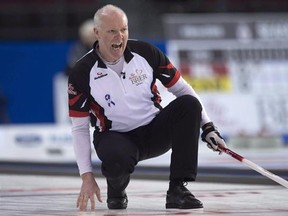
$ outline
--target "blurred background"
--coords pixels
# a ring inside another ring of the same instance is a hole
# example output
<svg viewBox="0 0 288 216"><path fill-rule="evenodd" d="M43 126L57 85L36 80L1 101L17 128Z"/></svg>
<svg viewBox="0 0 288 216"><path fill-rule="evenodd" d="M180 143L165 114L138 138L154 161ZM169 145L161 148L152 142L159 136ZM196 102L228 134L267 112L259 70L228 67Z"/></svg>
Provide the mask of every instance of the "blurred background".
<svg viewBox="0 0 288 216"><path fill-rule="evenodd" d="M224 135L230 147L238 149L267 168L276 169L287 177L288 163L288 60L288 1L284 0L165 0L132 0L114 1L91 0L0 0L0 161L3 171L13 170L13 162L40 163L75 163L71 141L67 104L66 85L71 51L79 44L82 24L93 17L98 8L109 3L120 6L128 15L130 38L144 40L154 44L167 54L186 79L200 95L209 114ZM147 166L167 166L170 160L165 157L146 163ZM207 167L211 156L204 151L203 156L200 160L200 166ZM173 97L163 90L163 105L167 104ZM226 161L218 162L218 166L226 166ZM95 156L94 161L96 165L99 161Z"/></svg>

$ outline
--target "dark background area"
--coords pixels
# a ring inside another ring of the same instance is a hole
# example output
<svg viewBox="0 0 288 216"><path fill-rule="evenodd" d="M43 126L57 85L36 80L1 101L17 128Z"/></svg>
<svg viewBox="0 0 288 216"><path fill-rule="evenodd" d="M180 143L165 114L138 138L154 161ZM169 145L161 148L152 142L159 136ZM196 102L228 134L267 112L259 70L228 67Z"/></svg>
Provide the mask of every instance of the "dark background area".
<svg viewBox="0 0 288 216"><path fill-rule="evenodd" d="M107 1L101 0L0 0L0 98L0 110L1 116L5 116L5 123L21 124L30 123L54 123L53 96L53 78L55 74L63 72L66 64L66 58L68 50L78 37L78 27L85 20L93 17L96 10L106 4L110 3L121 7L127 14L129 21L129 28L130 38L142 39L153 43L165 52L166 39L163 30L162 15L169 13L187 13L191 14L200 13L204 14L217 13L227 13L234 14L239 13L286 14L288 10L288 0L282 0L117 0Z"/></svg>
<svg viewBox="0 0 288 216"><path fill-rule="evenodd" d="M110 1L100 0L9 0L0 0L0 40L74 40L77 36L78 26L85 20L94 16L96 9L108 3L114 4L124 9L128 15L129 21L130 35L135 38L161 40L164 38L162 24L161 15L167 13L255 13L288 12L288 0L112 0Z"/></svg>

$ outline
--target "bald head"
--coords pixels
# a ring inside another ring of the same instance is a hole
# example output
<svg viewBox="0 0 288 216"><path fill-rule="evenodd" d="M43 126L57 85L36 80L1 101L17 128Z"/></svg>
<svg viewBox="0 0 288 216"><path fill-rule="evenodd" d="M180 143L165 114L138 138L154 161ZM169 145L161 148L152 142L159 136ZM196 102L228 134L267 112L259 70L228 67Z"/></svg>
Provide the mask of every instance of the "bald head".
<svg viewBox="0 0 288 216"><path fill-rule="evenodd" d="M99 53L104 60L110 62L114 62L122 57L127 44L129 32L128 34L128 22L127 17L124 11L118 7L110 4L101 8L95 13L94 20L95 27L94 28L95 35L98 42L97 48Z"/></svg>
<svg viewBox="0 0 288 216"><path fill-rule="evenodd" d="M114 5L110 4L108 4L97 10L94 16L94 24L96 28L101 28L101 26L104 18L105 19L112 19L115 17L123 17L124 20L125 18L128 25L128 20L125 12L120 8Z"/></svg>

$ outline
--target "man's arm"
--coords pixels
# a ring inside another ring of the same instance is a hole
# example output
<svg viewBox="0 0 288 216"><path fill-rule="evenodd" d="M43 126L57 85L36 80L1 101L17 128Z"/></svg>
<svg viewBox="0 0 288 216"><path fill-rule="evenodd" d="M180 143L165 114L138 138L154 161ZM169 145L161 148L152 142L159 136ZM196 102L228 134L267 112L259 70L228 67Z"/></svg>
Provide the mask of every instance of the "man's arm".
<svg viewBox="0 0 288 216"><path fill-rule="evenodd" d="M73 117L71 118L72 122L72 144L73 142L74 151L80 175L87 172L92 172L91 151L91 144L90 133L89 126L90 128L89 122L90 124L89 116L85 117Z"/></svg>
<svg viewBox="0 0 288 216"><path fill-rule="evenodd" d="M91 159L91 143L89 125L90 121L90 117L72 117L72 140L75 154L77 163L82 180L82 184L79 196L77 200L77 207L81 210L87 210L88 201L90 200L91 205L91 209L94 210L95 208L95 202L94 195L96 194L97 199L102 202L101 198L100 189L94 177Z"/></svg>
<svg viewBox="0 0 288 216"><path fill-rule="evenodd" d="M181 77L180 77L176 83L167 90L172 93L177 97L184 95L191 95L197 98L201 104L202 106L202 116L201 127L207 123L211 121L204 107L202 102L201 101L199 96L189 84Z"/></svg>
<svg viewBox="0 0 288 216"><path fill-rule="evenodd" d="M197 98L201 104L202 106L202 119L201 124L200 124L203 131L202 136L201 134L202 141L206 142L208 147L213 150L221 153L221 152L218 148L218 144L222 145L222 146L226 147L226 144L220 133L216 128L213 123L210 119L198 95L190 85L181 77L179 79L172 87L168 88L168 91L172 93L177 97L181 96L182 95L191 95Z"/></svg>

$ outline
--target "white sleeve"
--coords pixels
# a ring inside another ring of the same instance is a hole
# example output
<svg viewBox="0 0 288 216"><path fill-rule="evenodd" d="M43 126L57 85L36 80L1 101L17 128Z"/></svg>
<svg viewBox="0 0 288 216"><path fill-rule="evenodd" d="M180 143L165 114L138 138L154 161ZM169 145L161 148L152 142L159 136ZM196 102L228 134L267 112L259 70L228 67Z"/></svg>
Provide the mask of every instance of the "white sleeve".
<svg viewBox="0 0 288 216"><path fill-rule="evenodd" d="M168 91L172 93L177 97L184 95L191 95L197 98L201 104L202 106L202 120L200 125L201 127L205 124L211 121L199 96L195 91L183 78L184 77L180 77L179 79L172 87L168 88Z"/></svg>
<svg viewBox="0 0 288 216"><path fill-rule="evenodd" d="M76 117L71 117L72 123L72 141L74 149L74 151L77 163L80 175L81 175L87 172L92 172L91 151L90 130L89 131L90 123L90 117L80 117L82 118Z"/></svg>

